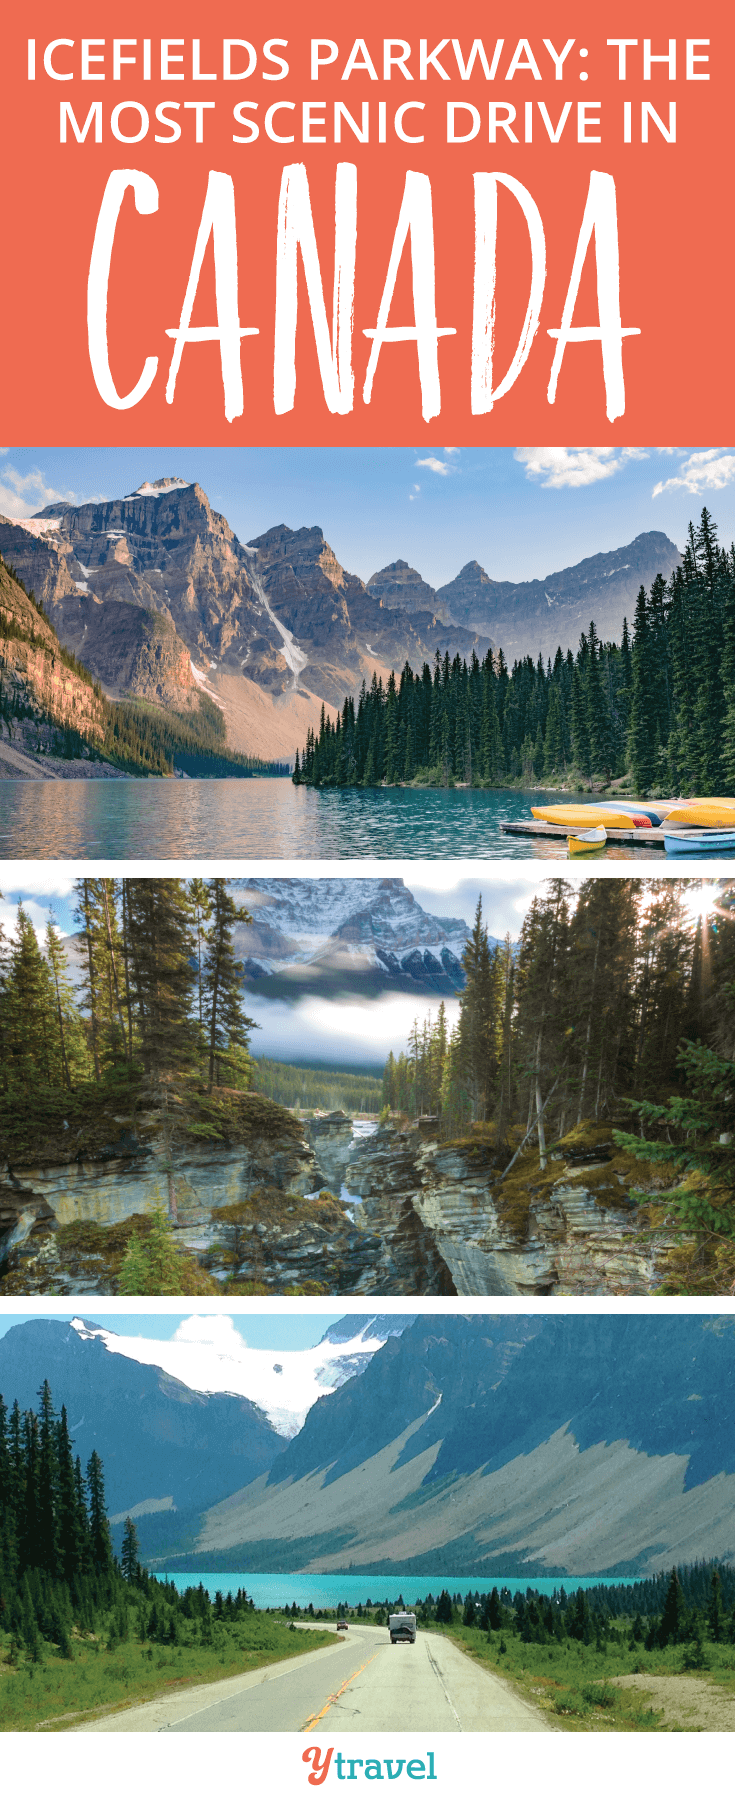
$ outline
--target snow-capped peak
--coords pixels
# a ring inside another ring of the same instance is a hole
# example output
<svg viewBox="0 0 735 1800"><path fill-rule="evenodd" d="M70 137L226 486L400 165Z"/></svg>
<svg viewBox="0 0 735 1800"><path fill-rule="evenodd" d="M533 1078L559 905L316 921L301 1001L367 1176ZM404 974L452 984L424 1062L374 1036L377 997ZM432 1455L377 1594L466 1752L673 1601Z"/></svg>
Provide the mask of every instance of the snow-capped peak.
<svg viewBox="0 0 735 1800"><path fill-rule="evenodd" d="M300 1350L265 1350L249 1346L232 1317L215 1314L189 1317L182 1322L170 1340L122 1336L77 1317L70 1324L82 1340L98 1340L113 1354L158 1367L196 1392L242 1395L261 1408L278 1434L289 1439L300 1430L312 1405L364 1368L389 1335L379 1327L377 1319L362 1321L354 1336L335 1343L325 1337L318 1345Z"/></svg>
<svg viewBox="0 0 735 1800"><path fill-rule="evenodd" d="M124 499L132 499L136 497L159 497L162 493L174 489L183 489L194 485L193 483L182 478L165 477L157 479L153 482L145 481L137 488L133 494L126 495Z"/></svg>

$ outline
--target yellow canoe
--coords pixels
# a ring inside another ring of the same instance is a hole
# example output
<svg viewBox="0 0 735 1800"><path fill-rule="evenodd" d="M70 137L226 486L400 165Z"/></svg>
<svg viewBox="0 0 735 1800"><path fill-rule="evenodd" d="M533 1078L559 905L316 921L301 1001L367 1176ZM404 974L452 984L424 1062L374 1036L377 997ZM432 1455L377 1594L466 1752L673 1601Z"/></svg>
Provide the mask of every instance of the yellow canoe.
<svg viewBox="0 0 735 1800"><path fill-rule="evenodd" d="M572 855L587 854L605 848L607 840L607 834L604 826L598 826L577 835L569 835L567 839L568 853Z"/></svg>
<svg viewBox="0 0 735 1800"><path fill-rule="evenodd" d="M634 822L632 814L616 810L614 806L600 807L589 805L570 804L565 806L531 807L531 813L534 818L544 822L566 826L588 828L599 826L617 827L632 829Z"/></svg>
<svg viewBox="0 0 735 1800"><path fill-rule="evenodd" d="M682 802L669 812L666 817L666 827L678 824L714 828L723 827L735 827L735 799L721 800L712 798L695 801Z"/></svg>

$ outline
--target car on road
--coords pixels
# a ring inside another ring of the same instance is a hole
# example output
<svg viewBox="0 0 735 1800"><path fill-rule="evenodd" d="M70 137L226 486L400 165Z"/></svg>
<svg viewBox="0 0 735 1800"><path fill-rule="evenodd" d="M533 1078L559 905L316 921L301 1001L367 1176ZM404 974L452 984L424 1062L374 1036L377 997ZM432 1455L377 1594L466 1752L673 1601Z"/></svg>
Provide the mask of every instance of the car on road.
<svg viewBox="0 0 735 1800"><path fill-rule="evenodd" d="M341 1617L337 1622L337 1631L348 1631L348 1624L346 1620Z"/></svg>
<svg viewBox="0 0 735 1800"><path fill-rule="evenodd" d="M390 1615L389 1620L389 1630L391 1644L400 1643L415 1643L416 1637L416 1614L403 1611Z"/></svg>

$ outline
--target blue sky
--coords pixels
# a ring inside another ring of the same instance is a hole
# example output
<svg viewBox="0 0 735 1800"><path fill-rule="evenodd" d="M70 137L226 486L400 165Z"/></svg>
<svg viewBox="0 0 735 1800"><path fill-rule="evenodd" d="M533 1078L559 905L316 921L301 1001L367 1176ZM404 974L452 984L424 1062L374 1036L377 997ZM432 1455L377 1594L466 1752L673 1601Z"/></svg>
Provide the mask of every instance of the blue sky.
<svg viewBox="0 0 735 1800"><path fill-rule="evenodd" d="M191 1310L179 1313L158 1313L144 1312L127 1315L106 1310L103 1302L101 1308L94 1305L92 1296L87 1296L84 1304L78 1303L42 1311L0 1313L0 1338L13 1326L43 1317L62 1321L80 1316L121 1336L145 1337L170 1340L181 1323L191 1316ZM298 1313L291 1311L279 1313L228 1314L248 1345L254 1348L293 1350L311 1347L320 1341L328 1327L343 1317L343 1311L328 1314Z"/></svg>
<svg viewBox="0 0 735 1800"><path fill-rule="evenodd" d="M244 542L283 521L291 527L319 524L343 565L363 578L401 556L436 587L453 578L467 561L475 559L496 579L540 578L596 552L617 548L644 531L658 528L682 546L689 520L708 505L727 544L735 537L735 451L718 448L690 449L529 448L435 449L87 448L20 448L0 450L0 514L24 517L59 499L114 498L164 474L196 479Z"/></svg>
<svg viewBox="0 0 735 1800"><path fill-rule="evenodd" d="M346 875L344 863L298 864L298 877L339 877L343 879L380 876L403 879L421 907L434 914L462 918L471 925L479 893L482 897L484 917L492 936L503 937L508 930L516 938L525 910L550 874L532 864L491 867L478 863L470 872L462 861L426 862L381 862L364 860ZM56 862L0 863L0 923L12 928L17 902L22 899L38 931L43 933L51 906L57 926L65 934L76 931L74 882L88 872L88 865ZM282 862L257 864L260 874L288 878ZM190 878L191 864L167 864L166 874ZM120 866L98 863L94 872L119 878ZM573 886L584 878L584 871L565 871L565 877ZM197 873L206 877L220 868L197 862ZM129 869L129 873L145 875L152 873L148 865ZM248 864L242 875L253 873Z"/></svg>

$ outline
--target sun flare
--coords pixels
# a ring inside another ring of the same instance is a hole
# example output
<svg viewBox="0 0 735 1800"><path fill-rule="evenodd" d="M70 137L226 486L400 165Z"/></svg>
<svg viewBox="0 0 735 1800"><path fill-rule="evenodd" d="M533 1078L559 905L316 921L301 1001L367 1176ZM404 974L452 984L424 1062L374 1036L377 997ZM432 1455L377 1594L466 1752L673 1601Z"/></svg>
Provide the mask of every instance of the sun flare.
<svg viewBox="0 0 735 1800"><path fill-rule="evenodd" d="M715 910L719 894L718 885L711 883L702 883L689 890L684 897L684 903L685 909L693 923L706 918Z"/></svg>

